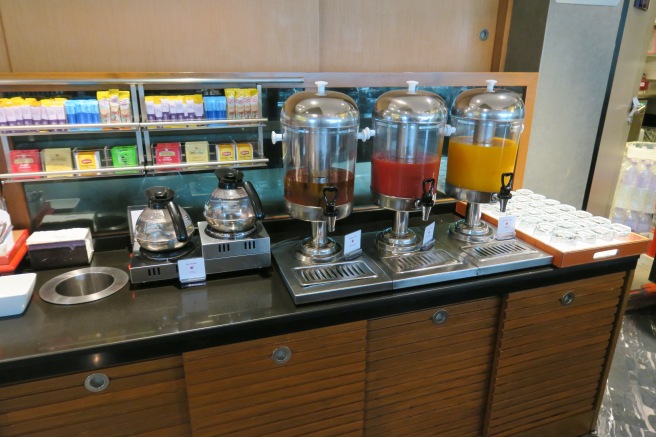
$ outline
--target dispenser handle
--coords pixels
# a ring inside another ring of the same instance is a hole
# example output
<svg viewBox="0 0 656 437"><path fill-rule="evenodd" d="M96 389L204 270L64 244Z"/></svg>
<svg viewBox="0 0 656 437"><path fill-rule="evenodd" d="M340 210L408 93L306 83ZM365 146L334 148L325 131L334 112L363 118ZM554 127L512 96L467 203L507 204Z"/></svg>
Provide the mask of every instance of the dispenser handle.
<svg viewBox="0 0 656 437"><path fill-rule="evenodd" d="M167 203L166 207L171 217L174 230L176 237L179 242L186 242L189 238L189 237L186 231L186 227L180 211L178 205L171 201Z"/></svg>
<svg viewBox="0 0 656 437"><path fill-rule="evenodd" d="M326 96L325 89L328 83L325 81L316 81L315 84L317 86L318 90L317 95L322 96Z"/></svg>
<svg viewBox="0 0 656 437"><path fill-rule="evenodd" d="M262 205L261 200L257 192L254 187L250 181L245 181L243 184L245 190L249 198L254 209L255 215L258 220L262 220L265 216Z"/></svg>
<svg viewBox="0 0 656 437"><path fill-rule="evenodd" d="M503 173L501 176L501 182L500 197L505 195L509 199L511 196L510 191L511 193L514 177L514 173L510 172L508 173Z"/></svg>
<svg viewBox="0 0 656 437"><path fill-rule="evenodd" d="M337 216L336 201L338 197L339 191L337 187L333 186L328 186L323 189L323 199L326 203L326 207L324 213L325 216L330 217ZM334 193L334 196L329 201L328 197L328 193Z"/></svg>
<svg viewBox="0 0 656 437"><path fill-rule="evenodd" d="M431 178L423 179L422 186L423 191L422 196L419 202L422 212L422 220L425 221L429 220L431 210L434 204L433 196L435 187L435 179Z"/></svg>
<svg viewBox="0 0 656 437"><path fill-rule="evenodd" d="M416 94L416 88L418 84L418 81L410 80L406 81L406 82L408 85L408 94Z"/></svg>

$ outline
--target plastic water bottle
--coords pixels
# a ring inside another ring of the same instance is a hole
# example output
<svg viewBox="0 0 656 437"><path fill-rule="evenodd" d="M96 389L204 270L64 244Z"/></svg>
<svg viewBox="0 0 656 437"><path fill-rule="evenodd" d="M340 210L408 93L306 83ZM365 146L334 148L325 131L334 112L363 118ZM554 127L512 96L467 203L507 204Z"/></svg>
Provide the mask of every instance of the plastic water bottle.
<svg viewBox="0 0 656 437"><path fill-rule="evenodd" d="M611 214L609 218L610 219L612 224L613 223L624 224L626 219L626 212L623 208L615 207L611 212Z"/></svg>
<svg viewBox="0 0 656 437"><path fill-rule="evenodd" d="M644 211L647 213L652 214L656 211L656 165L651 164L651 171L650 184L649 182L648 192L645 201Z"/></svg>
<svg viewBox="0 0 656 437"><path fill-rule="evenodd" d="M647 199L649 192L649 188L651 176L651 161L645 161L647 160L639 162L637 171L638 173L635 185L635 189L631 198L631 209L638 211L645 211L646 207Z"/></svg>
<svg viewBox="0 0 656 437"><path fill-rule="evenodd" d="M652 220L652 214L644 213L638 213L638 217L636 229L636 233L644 234L648 234L651 230Z"/></svg>
<svg viewBox="0 0 656 437"><path fill-rule="evenodd" d="M625 225L630 227L633 232L637 232L638 220L638 212L632 210L628 210L630 211L627 211L624 223Z"/></svg>
<svg viewBox="0 0 656 437"><path fill-rule="evenodd" d="M625 167L621 178L618 184L615 195L615 206L625 209L630 209L631 205L631 198L636 181L637 181L638 171L637 161L634 158L628 161Z"/></svg>

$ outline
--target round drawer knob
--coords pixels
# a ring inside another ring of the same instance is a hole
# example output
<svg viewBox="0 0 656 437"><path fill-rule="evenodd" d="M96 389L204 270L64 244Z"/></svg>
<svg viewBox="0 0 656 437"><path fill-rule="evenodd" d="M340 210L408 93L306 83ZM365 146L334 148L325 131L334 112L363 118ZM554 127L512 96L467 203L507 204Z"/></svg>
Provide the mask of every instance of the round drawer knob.
<svg viewBox="0 0 656 437"><path fill-rule="evenodd" d="M292 352L290 348L286 346L282 346L275 349L272 354L272 359L275 364L284 364L288 362L291 358Z"/></svg>
<svg viewBox="0 0 656 437"><path fill-rule="evenodd" d="M572 304L575 298L575 293L571 291L570 291L566 293L565 293L560 300L562 305L565 306Z"/></svg>
<svg viewBox="0 0 656 437"><path fill-rule="evenodd" d="M448 314L446 310L438 310L433 314L432 319L433 323L436 325L442 324L447 321L448 317Z"/></svg>
<svg viewBox="0 0 656 437"><path fill-rule="evenodd" d="M103 391L108 388L109 382L109 378L106 374L102 373L93 373L88 376L85 380L84 385L87 390L91 392L99 392Z"/></svg>

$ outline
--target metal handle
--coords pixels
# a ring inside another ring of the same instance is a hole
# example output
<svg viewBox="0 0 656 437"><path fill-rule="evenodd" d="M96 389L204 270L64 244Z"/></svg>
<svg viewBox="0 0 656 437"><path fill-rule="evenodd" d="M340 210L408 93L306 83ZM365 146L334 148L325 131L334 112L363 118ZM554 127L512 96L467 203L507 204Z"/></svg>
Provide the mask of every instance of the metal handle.
<svg viewBox="0 0 656 437"><path fill-rule="evenodd" d="M561 304L561 305L566 306L572 304L575 298L575 293L571 291L564 293L560 300Z"/></svg>
<svg viewBox="0 0 656 437"><path fill-rule="evenodd" d="M432 319L433 324L438 325L442 324L446 322L448 318L448 312L442 309L437 311L433 314Z"/></svg>
<svg viewBox="0 0 656 437"><path fill-rule="evenodd" d="M85 380L84 385L87 390L91 392L99 392L103 391L108 388L109 384L109 378L106 374L102 373L93 373L88 376Z"/></svg>
<svg viewBox="0 0 656 437"><path fill-rule="evenodd" d="M274 363L280 365L287 363L291 359L292 353L290 348L286 346L277 347L273 352L271 357Z"/></svg>

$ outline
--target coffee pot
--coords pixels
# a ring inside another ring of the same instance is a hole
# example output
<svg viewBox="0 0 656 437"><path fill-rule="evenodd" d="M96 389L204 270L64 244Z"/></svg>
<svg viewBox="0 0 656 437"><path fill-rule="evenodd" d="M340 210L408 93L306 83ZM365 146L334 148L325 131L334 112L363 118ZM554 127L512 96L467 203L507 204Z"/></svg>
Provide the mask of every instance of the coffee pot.
<svg viewBox="0 0 656 437"><path fill-rule="evenodd" d="M218 186L211 194L204 207L204 216L211 230L211 234L218 237L222 236L236 238L247 236L254 232L256 222L264 218L264 214L261 201L255 189L250 181L243 181L243 172L229 168L222 168L215 171L215 175L218 179Z"/></svg>
<svg viewBox="0 0 656 437"><path fill-rule="evenodd" d="M182 248L189 242L194 231L194 225L188 213L174 202L175 193L172 189L162 186L157 186L145 190L145 194L148 199L148 205L137 218L135 229L135 239L142 248L150 251L157 252L173 251Z"/></svg>

